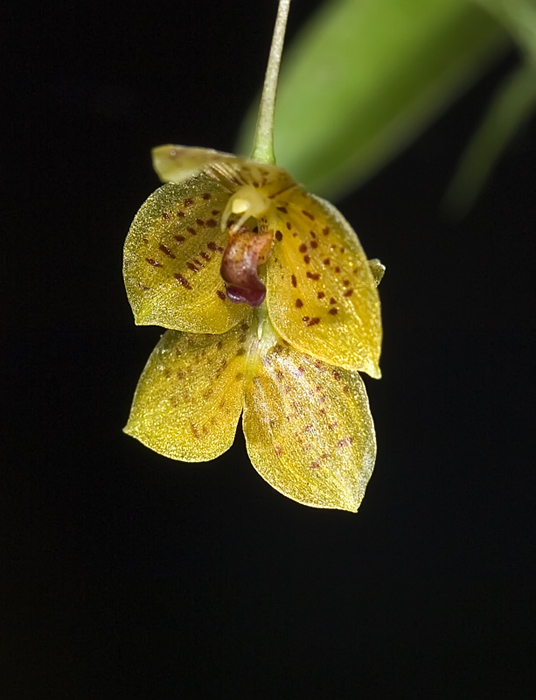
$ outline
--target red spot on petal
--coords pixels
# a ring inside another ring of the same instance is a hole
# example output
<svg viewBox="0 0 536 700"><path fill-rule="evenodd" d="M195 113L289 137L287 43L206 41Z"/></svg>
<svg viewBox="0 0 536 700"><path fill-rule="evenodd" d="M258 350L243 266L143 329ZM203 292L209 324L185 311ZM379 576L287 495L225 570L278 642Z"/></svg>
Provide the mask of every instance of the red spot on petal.
<svg viewBox="0 0 536 700"><path fill-rule="evenodd" d="M315 219L314 215L309 212L305 210L302 210L302 213L309 218L309 219L314 221Z"/></svg>
<svg viewBox="0 0 536 700"><path fill-rule="evenodd" d="M283 235L281 231L279 230L277 230L275 234L276 239L279 241L281 241L283 237Z"/></svg>
<svg viewBox="0 0 536 700"><path fill-rule="evenodd" d="M162 267L161 263L151 258L146 258L146 261L152 266L156 268L158 267Z"/></svg>
<svg viewBox="0 0 536 700"><path fill-rule="evenodd" d="M192 287L188 280L180 274L175 272L174 276L177 281L184 287L187 289L192 289Z"/></svg>
<svg viewBox="0 0 536 700"><path fill-rule="evenodd" d="M291 276L291 280L292 286L296 288L297 284L297 280L295 275L294 274Z"/></svg>
<svg viewBox="0 0 536 700"><path fill-rule="evenodd" d="M224 292L221 290L217 290L217 296L223 301L227 300L226 299L226 296Z"/></svg>
<svg viewBox="0 0 536 700"><path fill-rule="evenodd" d="M169 248L163 244L159 244L159 249L163 252L169 257L174 259L176 257L175 256Z"/></svg>

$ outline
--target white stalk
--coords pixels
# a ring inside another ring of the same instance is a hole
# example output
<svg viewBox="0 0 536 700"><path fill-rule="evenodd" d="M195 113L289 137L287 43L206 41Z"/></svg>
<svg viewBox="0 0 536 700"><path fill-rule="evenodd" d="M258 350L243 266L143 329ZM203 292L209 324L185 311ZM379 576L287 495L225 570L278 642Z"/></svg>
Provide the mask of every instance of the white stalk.
<svg viewBox="0 0 536 700"><path fill-rule="evenodd" d="M275 164L275 157L273 143L274 122L277 85L289 8L291 0L280 0L272 40L259 111L252 154L251 158L257 161L271 164Z"/></svg>

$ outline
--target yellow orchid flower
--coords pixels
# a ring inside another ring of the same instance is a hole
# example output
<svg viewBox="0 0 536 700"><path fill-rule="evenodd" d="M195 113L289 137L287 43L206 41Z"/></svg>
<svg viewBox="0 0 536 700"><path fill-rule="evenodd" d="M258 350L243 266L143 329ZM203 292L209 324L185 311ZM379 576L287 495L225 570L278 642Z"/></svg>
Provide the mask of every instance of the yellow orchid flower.
<svg viewBox="0 0 536 700"><path fill-rule="evenodd" d="M158 452L175 459L194 462L216 458L231 446L241 413L248 453L255 468L271 485L292 499L311 506L357 511L374 465L376 446L374 428L360 371L378 378L381 341L380 304L376 287L384 268L376 261L368 261L351 226L331 204L309 193L273 162L272 131L275 85L289 0L280 3L252 160L207 149L168 145L153 149L153 164L164 184L141 207L127 235L124 254L124 280L137 324L155 324L168 328L150 358L138 384L126 432Z"/></svg>

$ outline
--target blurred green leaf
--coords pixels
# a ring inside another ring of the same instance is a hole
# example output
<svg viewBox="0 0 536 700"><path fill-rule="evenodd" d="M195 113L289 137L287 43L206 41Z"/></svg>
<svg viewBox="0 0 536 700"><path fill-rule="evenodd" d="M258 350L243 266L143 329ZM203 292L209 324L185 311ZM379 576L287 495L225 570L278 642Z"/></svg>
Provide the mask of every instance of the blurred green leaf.
<svg viewBox="0 0 536 700"><path fill-rule="evenodd" d="M486 115L462 157L456 173L446 194L444 203L449 211L457 216L462 216L468 211L483 188L499 158L519 129L528 119L536 107L536 0L479 0L480 4L499 19L518 44L525 57L525 63L504 81L496 93Z"/></svg>
<svg viewBox="0 0 536 700"><path fill-rule="evenodd" d="M487 114L483 120L461 160L457 171L445 196L445 206L452 213L459 217L467 213L487 181L496 162L523 122L527 120L536 106L536 70L534 65L528 64L513 73L503 84L497 92Z"/></svg>
<svg viewBox="0 0 536 700"><path fill-rule="evenodd" d="M306 25L284 56L276 113L275 144L277 162L311 190L331 198L342 195L370 176L403 148L466 87L470 84L507 44L506 33L490 15L467 0L329 0ZM257 105L247 118L241 134L238 151L248 153L251 146Z"/></svg>
<svg viewBox="0 0 536 700"><path fill-rule="evenodd" d="M498 19L512 35L517 42L520 48L524 51L529 62L536 62L536 0L474 0Z"/></svg>

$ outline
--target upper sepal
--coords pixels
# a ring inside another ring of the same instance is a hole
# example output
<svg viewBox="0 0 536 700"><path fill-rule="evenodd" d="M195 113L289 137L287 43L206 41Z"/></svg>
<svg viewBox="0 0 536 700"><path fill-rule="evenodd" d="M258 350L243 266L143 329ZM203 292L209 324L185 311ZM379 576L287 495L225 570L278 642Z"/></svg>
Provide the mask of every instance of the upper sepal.
<svg viewBox="0 0 536 700"><path fill-rule="evenodd" d="M132 224L125 242L123 273L128 297L138 325L159 325L167 328L198 333L223 333L240 321L248 311L248 307L231 303L227 297L225 285L220 273L221 262L228 238L227 230L221 230L221 217L228 200L228 194L224 188L205 174L201 173L179 184L166 184L153 193L141 207Z"/></svg>
<svg viewBox="0 0 536 700"><path fill-rule="evenodd" d="M354 231L338 210L328 202L295 188L278 199L276 242L267 267L267 305L271 322L280 335L294 347L327 363L353 371L365 372L376 379L381 376L379 365L382 335L380 304L376 281L365 254Z"/></svg>

